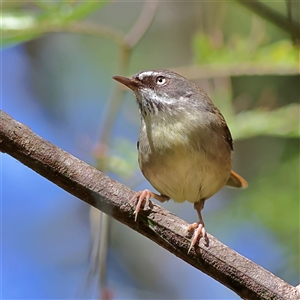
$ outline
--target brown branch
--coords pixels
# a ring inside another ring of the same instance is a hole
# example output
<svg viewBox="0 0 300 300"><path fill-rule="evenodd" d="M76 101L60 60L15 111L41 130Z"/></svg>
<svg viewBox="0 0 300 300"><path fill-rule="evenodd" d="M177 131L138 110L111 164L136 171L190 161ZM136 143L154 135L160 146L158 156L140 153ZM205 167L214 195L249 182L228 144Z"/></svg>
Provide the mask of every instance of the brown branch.
<svg viewBox="0 0 300 300"><path fill-rule="evenodd" d="M151 208L140 212L137 222L134 221L134 209L127 201L135 194L131 189L110 178L96 169L66 152L35 134L30 128L18 122L2 111L0 111L0 151L10 155L68 192L100 210L145 236L196 268L207 274L234 291L244 299L300 299L297 289L256 264L227 247L212 236L208 234L209 246L201 245L187 254L190 241L186 236L187 223L155 204L151 204Z"/></svg>
<svg viewBox="0 0 300 300"><path fill-rule="evenodd" d="M295 22L290 22L290 20L279 13L271 9L266 5L255 0L235 0L238 2L243 5L256 14L267 20L272 23L279 28L285 31L290 34L294 37L299 41L300 39L300 28L299 23Z"/></svg>
<svg viewBox="0 0 300 300"><path fill-rule="evenodd" d="M140 15L138 19L127 35L126 34L125 40L129 48L133 49L136 45L141 39L149 28L153 21L154 17L155 17L159 2L157 1L146 1L143 7Z"/></svg>
<svg viewBox="0 0 300 300"><path fill-rule="evenodd" d="M124 33L110 27L100 25L100 24L89 21L79 22L74 22L67 24L59 24L61 25L51 24L50 26L46 24L40 31L44 33L66 33L81 34L95 37L99 38L101 37L106 38L112 40L117 44L121 46L127 46L124 37Z"/></svg>

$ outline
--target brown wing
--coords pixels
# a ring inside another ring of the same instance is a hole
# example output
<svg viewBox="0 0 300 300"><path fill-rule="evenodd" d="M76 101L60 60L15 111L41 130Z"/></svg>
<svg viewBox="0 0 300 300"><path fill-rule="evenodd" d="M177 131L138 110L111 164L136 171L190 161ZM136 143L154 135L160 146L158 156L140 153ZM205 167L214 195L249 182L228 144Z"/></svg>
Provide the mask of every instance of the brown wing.
<svg viewBox="0 0 300 300"><path fill-rule="evenodd" d="M218 108L214 107L213 111L213 115L214 113L218 122L216 122L218 128L215 128L216 131L221 133L225 141L229 146L232 151L233 151L233 142L231 134L226 122L223 116L219 110Z"/></svg>
<svg viewBox="0 0 300 300"><path fill-rule="evenodd" d="M221 126L222 126L223 132L223 136L225 140L229 145L231 150L233 151L233 142L231 134L229 129L224 118L223 118Z"/></svg>
<svg viewBox="0 0 300 300"><path fill-rule="evenodd" d="M221 129L222 135L225 141L230 147L230 148L233 152L233 142L231 134L226 122L223 116L217 108L215 108L214 113L218 115L218 120L220 120L219 124L218 124L220 129L221 126ZM239 175L233 171L232 170L229 178L226 184L228 186L236 188L246 188L248 185L247 181L244 179Z"/></svg>

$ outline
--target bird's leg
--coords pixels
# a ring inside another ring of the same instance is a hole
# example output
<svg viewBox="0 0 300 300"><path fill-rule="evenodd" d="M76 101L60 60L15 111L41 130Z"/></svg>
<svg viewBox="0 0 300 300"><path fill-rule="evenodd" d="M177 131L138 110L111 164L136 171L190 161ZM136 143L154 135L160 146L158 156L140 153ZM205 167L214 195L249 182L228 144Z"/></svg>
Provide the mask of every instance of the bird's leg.
<svg viewBox="0 0 300 300"><path fill-rule="evenodd" d="M135 222L137 219L137 217L140 210L144 202L145 202L144 207L145 207L149 206L150 198L153 198L163 203L164 202L169 200L170 198L167 196L163 195L159 195L152 192L146 189L145 190L137 192L133 198L129 201L136 203L136 200L138 200L136 206L134 213L135 215Z"/></svg>
<svg viewBox="0 0 300 300"><path fill-rule="evenodd" d="M194 232L192 238L192 239L188 252L189 253L192 248L199 240L202 236L204 238L207 244L208 244L208 240L207 235L205 228L203 219L201 213L202 208L203 210L204 204L204 200L200 200L194 204L194 207L197 212L199 218L199 222L196 222L188 226L187 230L189 231L187 232Z"/></svg>

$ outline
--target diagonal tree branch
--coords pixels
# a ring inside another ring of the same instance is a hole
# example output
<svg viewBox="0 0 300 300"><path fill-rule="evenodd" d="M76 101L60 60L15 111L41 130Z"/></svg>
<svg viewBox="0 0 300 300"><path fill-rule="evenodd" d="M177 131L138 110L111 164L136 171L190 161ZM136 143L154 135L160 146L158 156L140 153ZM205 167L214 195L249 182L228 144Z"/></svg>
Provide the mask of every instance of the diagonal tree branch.
<svg viewBox="0 0 300 300"><path fill-rule="evenodd" d="M244 299L300 299L297 289L221 243L215 238L208 234L209 246L201 245L187 254L190 241L186 236L187 223L159 206L153 203L150 209L141 211L137 222L134 221L134 209L127 201L135 194L131 189L112 179L96 169L59 148L35 134L30 128L13 119L1 110L0 113L0 151L10 155L68 192L109 215L138 232L142 234L196 268L214 278L235 292Z"/></svg>

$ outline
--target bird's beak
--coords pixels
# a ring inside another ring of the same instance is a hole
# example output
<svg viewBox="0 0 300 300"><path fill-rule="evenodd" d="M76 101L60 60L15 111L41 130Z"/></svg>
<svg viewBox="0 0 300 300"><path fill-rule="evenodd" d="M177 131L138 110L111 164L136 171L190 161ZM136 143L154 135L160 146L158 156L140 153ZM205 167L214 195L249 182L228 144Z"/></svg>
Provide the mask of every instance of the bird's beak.
<svg viewBox="0 0 300 300"><path fill-rule="evenodd" d="M135 79L132 79L120 76L113 76L112 78L117 81L126 86L129 88L134 91L135 90L140 86L140 82Z"/></svg>

